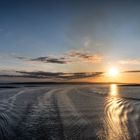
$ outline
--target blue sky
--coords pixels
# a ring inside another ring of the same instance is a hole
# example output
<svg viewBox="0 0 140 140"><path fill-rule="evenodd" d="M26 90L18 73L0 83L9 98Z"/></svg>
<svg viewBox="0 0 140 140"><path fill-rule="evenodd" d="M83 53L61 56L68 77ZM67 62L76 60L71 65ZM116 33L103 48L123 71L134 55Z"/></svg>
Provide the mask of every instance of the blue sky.
<svg viewBox="0 0 140 140"><path fill-rule="evenodd" d="M140 2L136 0L121 0L116 1L92 0L53 0L5 0L0 2L0 55L1 59L0 62L0 71L13 71L17 70L28 71L35 71L72 72L101 72L101 68L104 72L107 68L104 65L114 65L119 66L121 70L140 70L140 40ZM51 61L54 59L59 59L63 56L68 61L72 61L72 63L63 63ZM92 56L87 58L79 55L72 57L69 55L76 52ZM32 61L32 59L36 59L41 57L48 57L50 58L44 61ZM25 59L19 59L19 57L23 57Z"/></svg>

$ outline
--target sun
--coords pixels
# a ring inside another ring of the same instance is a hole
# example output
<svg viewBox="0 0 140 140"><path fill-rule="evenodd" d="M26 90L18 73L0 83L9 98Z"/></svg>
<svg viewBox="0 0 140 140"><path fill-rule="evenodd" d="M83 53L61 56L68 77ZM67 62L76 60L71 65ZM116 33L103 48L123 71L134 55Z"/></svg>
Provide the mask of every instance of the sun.
<svg viewBox="0 0 140 140"><path fill-rule="evenodd" d="M110 68L108 71L108 75L112 77L117 77L119 75L119 71L118 68L114 67Z"/></svg>

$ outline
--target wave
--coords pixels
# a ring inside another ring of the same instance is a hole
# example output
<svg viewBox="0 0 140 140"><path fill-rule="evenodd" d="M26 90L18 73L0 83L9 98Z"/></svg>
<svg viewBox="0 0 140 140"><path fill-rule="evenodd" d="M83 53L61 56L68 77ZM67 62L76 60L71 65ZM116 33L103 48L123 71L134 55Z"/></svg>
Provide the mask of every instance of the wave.
<svg viewBox="0 0 140 140"><path fill-rule="evenodd" d="M58 86L54 86L25 88L17 89L12 89L7 92L0 92L0 140L9 140L13 139L15 140L20 139L24 140L24 139L28 140L32 139L37 140L37 139L60 140L66 139L68 140L75 139L114 140L121 140L140 139L139 129L140 131L139 121L140 123L140 105L139 98L136 98L137 96L128 96L120 91L117 86L105 86L79 85L70 86L66 85L62 86Z"/></svg>
<svg viewBox="0 0 140 140"><path fill-rule="evenodd" d="M139 115L140 109L140 102L134 102L136 101L131 98L130 99L132 100L126 100L125 98L117 97L107 97L105 101L105 120L104 122L106 129L107 127L106 131L108 139L113 140L122 140L137 139L140 137L140 133L139 132L140 128L139 124L140 120L140 113Z"/></svg>

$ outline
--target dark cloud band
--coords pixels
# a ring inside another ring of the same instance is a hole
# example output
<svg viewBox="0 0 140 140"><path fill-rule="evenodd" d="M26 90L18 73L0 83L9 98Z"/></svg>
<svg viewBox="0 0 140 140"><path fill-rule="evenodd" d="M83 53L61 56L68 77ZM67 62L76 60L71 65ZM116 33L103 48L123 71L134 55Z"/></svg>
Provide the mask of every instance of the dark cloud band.
<svg viewBox="0 0 140 140"><path fill-rule="evenodd" d="M102 72L95 72L85 73L87 72L83 73L69 73L55 72L56 73L50 72L44 72L40 71L34 72L18 71L16 71L17 75L0 75L0 77L15 77L30 78L45 79L53 80L57 79L64 80L70 80L79 79L88 78L92 78L100 76L104 73Z"/></svg>

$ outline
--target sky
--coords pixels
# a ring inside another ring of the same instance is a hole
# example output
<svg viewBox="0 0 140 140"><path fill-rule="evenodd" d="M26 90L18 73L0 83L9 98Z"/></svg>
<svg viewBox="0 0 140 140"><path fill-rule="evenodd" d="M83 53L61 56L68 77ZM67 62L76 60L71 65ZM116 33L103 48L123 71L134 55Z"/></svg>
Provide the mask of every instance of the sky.
<svg viewBox="0 0 140 140"><path fill-rule="evenodd" d="M81 0L0 0L0 82L17 81L78 81L101 82L117 82L140 83L140 13L140 2L137 0ZM121 73L115 77L110 77L105 73L113 67L117 68Z"/></svg>

